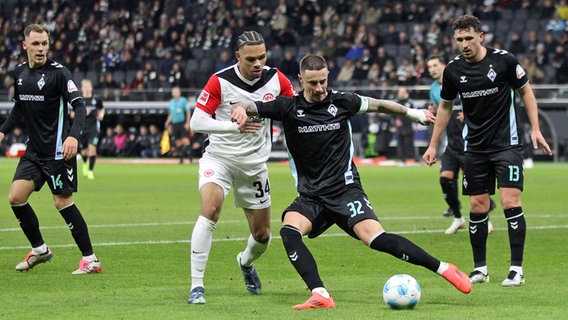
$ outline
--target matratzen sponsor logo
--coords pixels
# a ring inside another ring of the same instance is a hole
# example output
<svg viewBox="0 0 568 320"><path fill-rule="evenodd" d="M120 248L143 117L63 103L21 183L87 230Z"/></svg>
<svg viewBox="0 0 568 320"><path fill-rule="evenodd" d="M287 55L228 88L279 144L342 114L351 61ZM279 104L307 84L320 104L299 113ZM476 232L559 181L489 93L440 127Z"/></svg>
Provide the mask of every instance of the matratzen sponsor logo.
<svg viewBox="0 0 568 320"><path fill-rule="evenodd" d="M22 101L45 101L45 97L42 95L19 95L19 100Z"/></svg>

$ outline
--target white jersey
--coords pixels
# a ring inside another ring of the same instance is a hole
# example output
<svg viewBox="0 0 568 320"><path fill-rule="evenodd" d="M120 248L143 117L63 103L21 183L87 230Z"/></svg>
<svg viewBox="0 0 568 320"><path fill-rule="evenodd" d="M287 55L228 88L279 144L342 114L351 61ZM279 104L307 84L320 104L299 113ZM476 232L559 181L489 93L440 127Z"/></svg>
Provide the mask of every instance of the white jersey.
<svg viewBox="0 0 568 320"><path fill-rule="evenodd" d="M247 80L240 74L237 63L212 75L197 99L196 107L217 119L215 120L230 122L234 103L238 102L259 101L271 101L278 95L294 96L293 86L283 73L274 68L270 68L265 66L261 77L252 81ZM204 151L216 157L247 164L254 164L266 162L269 157L271 149L271 124L270 119L258 119L264 123L263 129L255 133L242 134L238 132L216 133L209 134L209 144Z"/></svg>

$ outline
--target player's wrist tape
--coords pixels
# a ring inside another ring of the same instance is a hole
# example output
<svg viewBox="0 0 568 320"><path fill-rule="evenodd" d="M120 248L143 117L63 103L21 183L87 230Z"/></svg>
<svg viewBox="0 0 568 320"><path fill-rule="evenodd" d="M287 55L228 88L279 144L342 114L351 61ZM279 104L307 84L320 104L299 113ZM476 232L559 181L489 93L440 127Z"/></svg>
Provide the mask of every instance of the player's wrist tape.
<svg viewBox="0 0 568 320"><path fill-rule="evenodd" d="M411 119L417 122L421 122L422 123L426 122L427 119L425 113L421 110L419 110L411 108L407 108L407 112L406 116Z"/></svg>

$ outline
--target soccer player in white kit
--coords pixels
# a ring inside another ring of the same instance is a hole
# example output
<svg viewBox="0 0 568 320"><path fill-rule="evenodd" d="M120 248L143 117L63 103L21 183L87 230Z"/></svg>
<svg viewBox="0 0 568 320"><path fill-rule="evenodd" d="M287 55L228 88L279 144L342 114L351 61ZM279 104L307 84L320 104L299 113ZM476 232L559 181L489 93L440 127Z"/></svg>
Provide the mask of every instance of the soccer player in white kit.
<svg viewBox="0 0 568 320"><path fill-rule="evenodd" d="M237 261L241 269L247 289L251 294L260 294L261 282L252 263L265 252L271 241L270 224L270 187L266 163L271 152L271 123L269 119L251 118L244 127L239 130L239 125L231 121L233 106L236 102L255 100L269 101L280 95L294 96L293 84L277 69L265 66L267 55L264 39L257 31L245 31L237 40L237 50L235 54L237 63L212 75L199 96L190 124L193 131L209 134L208 142L203 155L199 162L199 188L202 206L200 214L193 229L191 241L191 288L188 304L205 304L203 279L212 243L212 235L220 215L223 201L233 187L235 206L243 208L251 230L246 249L237 255ZM245 131L250 135L242 135Z"/></svg>

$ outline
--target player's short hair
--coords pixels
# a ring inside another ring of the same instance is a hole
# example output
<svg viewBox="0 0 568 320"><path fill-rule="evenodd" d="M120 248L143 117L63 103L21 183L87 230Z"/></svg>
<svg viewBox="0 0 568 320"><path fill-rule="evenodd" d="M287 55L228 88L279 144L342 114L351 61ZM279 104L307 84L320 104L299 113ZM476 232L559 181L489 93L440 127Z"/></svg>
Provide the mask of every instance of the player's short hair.
<svg viewBox="0 0 568 320"><path fill-rule="evenodd" d="M427 62L431 60L437 60L442 64L446 64L445 59L442 55L436 54L429 56L426 61Z"/></svg>
<svg viewBox="0 0 568 320"><path fill-rule="evenodd" d="M265 41L261 34L255 31L245 31L238 37L237 42L237 50L239 50L245 46L252 45L258 45L265 44Z"/></svg>
<svg viewBox="0 0 568 320"><path fill-rule="evenodd" d="M452 26L453 31L460 30L467 30L471 28L477 33L481 33L482 31L482 26L480 20L476 17L472 15L464 15L455 20L455 21Z"/></svg>
<svg viewBox="0 0 568 320"><path fill-rule="evenodd" d="M315 71L321 70L327 68L327 63L324 57L317 55L309 54L305 56L301 59L300 66L300 73L302 73L307 70L317 70Z"/></svg>
<svg viewBox="0 0 568 320"><path fill-rule="evenodd" d="M30 34L33 30L33 32L42 33L44 32L47 33L48 37L50 37L50 33L48 29L44 26L40 24L31 24L27 26L24 31L24 35L26 38L29 37Z"/></svg>

